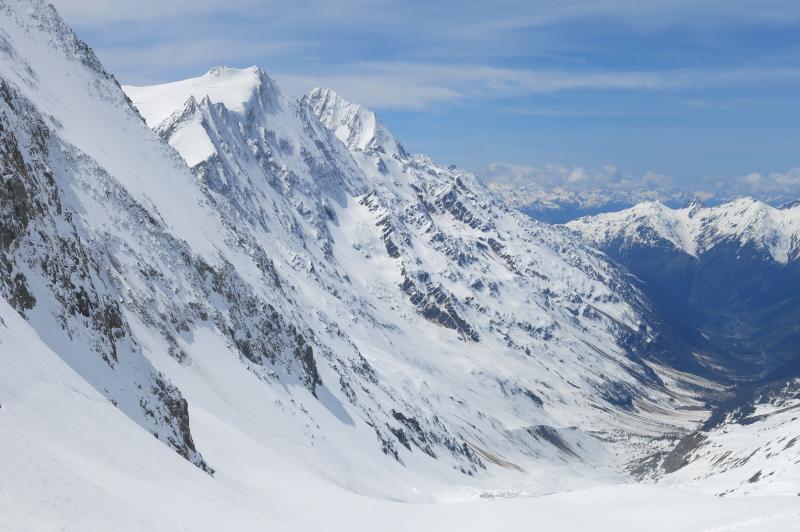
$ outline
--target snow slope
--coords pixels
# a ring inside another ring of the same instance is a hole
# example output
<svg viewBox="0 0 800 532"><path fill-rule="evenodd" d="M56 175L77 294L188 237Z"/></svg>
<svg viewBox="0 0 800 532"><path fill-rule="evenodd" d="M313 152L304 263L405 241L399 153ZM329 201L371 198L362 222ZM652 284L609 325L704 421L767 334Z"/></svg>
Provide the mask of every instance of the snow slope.
<svg viewBox="0 0 800 532"><path fill-rule="evenodd" d="M111 76L104 71L88 48L65 26L51 7L41 3L9 2L0 11L2 54L0 65L0 146L3 174L0 262L3 267L0 291L33 325L46 343L117 406L149 432L201 467L206 466L191 440L186 403L175 386L144 357L124 318L120 305L123 291L114 278L125 254L131 257L148 245L157 253L154 235L138 229L153 225L169 226L199 253L214 256L213 234L201 230L215 225L201 206L202 197L178 157L147 131ZM168 197L176 198L171 208L163 208ZM118 262L110 261L111 249L116 250ZM187 217L193 210L198 214L192 223ZM159 264L158 260L148 257L147 264ZM135 274L127 282L137 282Z"/></svg>
<svg viewBox="0 0 800 532"><path fill-rule="evenodd" d="M721 496L734 495L800 495L800 393L800 379L795 378L758 389L751 398L720 412L699 431L689 436L668 456L661 467L667 473L658 480L665 485L677 485Z"/></svg>
<svg viewBox="0 0 800 532"><path fill-rule="evenodd" d="M212 478L184 461L139 428L61 360L39 337L30 325L4 301L0 300L0 401L0 471L4 472L0 488L0 529L22 532L52 530L87 531L262 530L441 530L455 527L467 531L517 527L521 523L533 523L548 530L640 530L644 522L650 530L795 530L800 524L795 498L762 497L747 499L720 498L660 488L627 486L605 487L535 498L408 504L358 496L298 469L262 447L262 459L248 466L247 474L235 477L222 475ZM225 433L218 434L218 445L257 446L256 442ZM213 431L215 421L198 416Z"/></svg>

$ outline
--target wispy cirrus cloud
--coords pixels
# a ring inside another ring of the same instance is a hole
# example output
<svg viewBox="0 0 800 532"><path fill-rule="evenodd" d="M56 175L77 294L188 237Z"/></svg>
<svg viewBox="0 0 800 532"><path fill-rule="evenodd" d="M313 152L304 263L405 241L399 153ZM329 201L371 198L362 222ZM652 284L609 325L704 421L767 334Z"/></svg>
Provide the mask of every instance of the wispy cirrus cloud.
<svg viewBox="0 0 800 532"><path fill-rule="evenodd" d="M712 68L677 69L657 71L611 71L510 69L471 64L456 65L394 62L357 63L335 73L314 75L275 74L291 93L301 94L316 86L332 87L351 99L369 107L386 108L424 108L431 104L469 99L498 99L567 91L592 90L686 90L754 84L766 81L774 82L800 80L800 68L757 68L724 70Z"/></svg>
<svg viewBox="0 0 800 532"><path fill-rule="evenodd" d="M256 0L171 0L167 1L159 0L116 0L112 2L105 0L51 0L63 16L75 23L84 26L99 25L118 22L148 21L200 16L234 12L245 12L265 4Z"/></svg>
<svg viewBox="0 0 800 532"><path fill-rule="evenodd" d="M153 80L164 79L164 72L174 72L172 81L185 77L194 77L207 71L210 67L222 65L235 66L250 66L254 53L263 58L273 54L290 54L301 48L311 46L311 43L298 41L274 42L251 42L233 37L229 38L220 37L203 39L185 39L166 42L129 45L120 45L101 48L96 51L108 68L121 78L139 80L139 84L146 84ZM176 57L180 62L180 69L176 65Z"/></svg>
<svg viewBox="0 0 800 532"><path fill-rule="evenodd" d="M796 95L800 87L800 3L795 0L499 0L405 0L296 0L52 0L118 79L129 84L160 83L199 75L218 64L264 67L289 92L298 96L314 86L332 87L350 99L382 112L388 124L398 132L410 148L477 169L496 159L531 162L564 161L581 168L597 168L606 161L616 161L621 168L649 168L711 190L719 189L707 175L733 175L727 183L741 182L741 187L785 187L787 178L764 173L760 179L747 173L747 169L797 166L796 147L800 141ZM638 182L643 175L625 178Z"/></svg>
<svg viewBox="0 0 800 532"><path fill-rule="evenodd" d="M224 60L240 60L247 64L260 63L269 69L299 77L324 74L325 64L348 73L349 84L365 85L357 76L374 74L386 78L386 68L398 68L405 74L413 65L416 78L456 74L462 86L465 78L476 78L504 92L590 87L595 88L642 88L679 87L695 81L690 70L672 67L666 74L659 69L594 68L591 72L571 72L585 67L593 54L616 42L605 35L621 25L643 40L667 26L679 26L684 32L693 27L753 25L758 22L780 27L800 21L800 4L791 0L766 0L756 3L743 0L651 0L643 3L637 0L499 0L495 2L443 0L439 2L376 0L300 0L294 3L277 0L93 0L53 0L68 20L91 37L102 58L128 76L129 83L167 81L170 71L185 71L185 61L194 61L200 48L207 52L209 66ZM568 63L572 68L523 69L502 67L498 63L510 58L526 59L541 57L544 63ZM159 79L152 79L154 69L144 58L163 66ZM743 68L729 65L726 70L733 79L741 76ZM297 42L309 43L301 50L286 50ZM220 50L215 50L207 43L220 43ZM722 70L716 74L718 81L726 75ZM444 80L437 80L436 87L441 88ZM774 76L783 75L776 67ZM597 38L604 39L599 48Z"/></svg>
<svg viewBox="0 0 800 532"><path fill-rule="evenodd" d="M644 2L632 0L538 0L534 2L519 0L499 0L490 3L477 1L442 0L434 3L414 0L404 3L402 10L395 2L387 0L341 0L335 3L319 0L301 0L295 7L302 12L302 18L312 23L322 17L343 18L358 22L386 20L415 21L423 27L448 21L462 21L468 18L484 21L486 29L504 31L517 27L536 27L578 18L595 17L613 17L650 27L668 24L693 22L704 26L735 21L784 23L800 19L800 6L791 0L763 0L759 2L748 0L651 0ZM129 21L190 16L200 14L237 11L278 15L288 10L287 2L280 0L135 0L54 0L55 5L69 17L80 17L87 23L105 23L122 20ZM446 32L448 28L442 25L439 32ZM426 18L416 17L422 12Z"/></svg>

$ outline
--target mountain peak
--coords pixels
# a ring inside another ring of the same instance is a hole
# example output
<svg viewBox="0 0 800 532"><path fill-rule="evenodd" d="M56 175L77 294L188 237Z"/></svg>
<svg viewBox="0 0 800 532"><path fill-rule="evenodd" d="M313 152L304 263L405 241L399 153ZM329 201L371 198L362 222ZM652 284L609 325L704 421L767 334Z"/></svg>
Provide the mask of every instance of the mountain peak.
<svg viewBox="0 0 800 532"><path fill-rule="evenodd" d="M698 198L694 198L686 202L683 208L690 209L700 208L701 209L706 207L706 206L703 201L702 201Z"/></svg>
<svg viewBox="0 0 800 532"><path fill-rule="evenodd" d="M249 67L241 68L230 67L226 65L219 65L210 68L206 74L206 76L220 77L245 75L250 74L258 76L265 75L265 72L259 67L255 65Z"/></svg>
<svg viewBox="0 0 800 532"><path fill-rule="evenodd" d="M701 200L697 198L693 198L684 205L683 209L688 211L689 218L692 218L702 211L706 206Z"/></svg>
<svg viewBox="0 0 800 532"><path fill-rule="evenodd" d="M751 196L743 196L733 200L727 203L738 205L765 205L764 203L757 199Z"/></svg>
<svg viewBox="0 0 800 532"><path fill-rule="evenodd" d="M375 113L346 99L335 91L327 88L314 88L304 100L309 103L311 109L323 125L331 131L352 150L365 151L373 150L391 155L403 156L407 154L402 146L381 122Z"/></svg>
<svg viewBox="0 0 800 532"><path fill-rule="evenodd" d="M260 67L235 68L217 65L201 76L180 81L150 86L124 86L125 90L150 127L158 127L178 109L182 108L190 96L200 103L207 98L210 102L223 104L229 111L242 114L246 112L248 104L258 95L263 95L274 102L280 99L280 92L271 78Z"/></svg>
<svg viewBox="0 0 800 532"><path fill-rule="evenodd" d="M671 211L671 209L658 200L652 200L650 201L644 201L631 207L631 211L639 215L648 215L662 216L666 212Z"/></svg>

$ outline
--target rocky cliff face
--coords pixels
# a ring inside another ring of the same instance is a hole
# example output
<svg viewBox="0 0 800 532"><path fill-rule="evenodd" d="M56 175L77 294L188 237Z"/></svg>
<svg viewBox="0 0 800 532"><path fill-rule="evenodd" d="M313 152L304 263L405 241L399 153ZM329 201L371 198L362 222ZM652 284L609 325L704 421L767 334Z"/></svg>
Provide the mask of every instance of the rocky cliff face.
<svg viewBox="0 0 800 532"><path fill-rule="evenodd" d="M104 189L108 198L126 206L129 218L142 213L140 208L102 169L55 134L36 107L6 80L0 80L0 164L3 176L0 191L1 233L0 254L0 290L8 302L34 325L45 342L55 349L105 396L144 428L201 468L211 471L196 449L190 432L187 402L163 374L155 369L142 354L121 308L122 297L112 258L108 252L109 240L97 238L80 213L81 208L100 207L88 202L79 204L76 196L88 181Z"/></svg>

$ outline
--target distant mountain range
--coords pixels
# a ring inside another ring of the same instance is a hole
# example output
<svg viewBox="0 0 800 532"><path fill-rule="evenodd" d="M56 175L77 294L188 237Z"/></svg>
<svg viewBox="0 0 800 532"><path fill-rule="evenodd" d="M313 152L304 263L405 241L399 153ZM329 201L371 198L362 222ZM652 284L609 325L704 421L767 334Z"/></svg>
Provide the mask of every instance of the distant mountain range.
<svg viewBox="0 0 800 532"><path fill-rule="evenodd" d="M490 180L486 183L488 188L501 196L511 205L537 220L554 224L563 224L582 217L618 211L630 208L641 203L656 201L671 208L678 209L698 200L708 206L715 206L735 200L739 197L734 193L724 193L718 192L711 194L670 187L647 188L638 184L629 186L587 187L570 188L565 186L544 186L538 183L508 182L501 179ZM774 207L780 207L797 200L790 196L772 194L760 201Z"/></svg>

